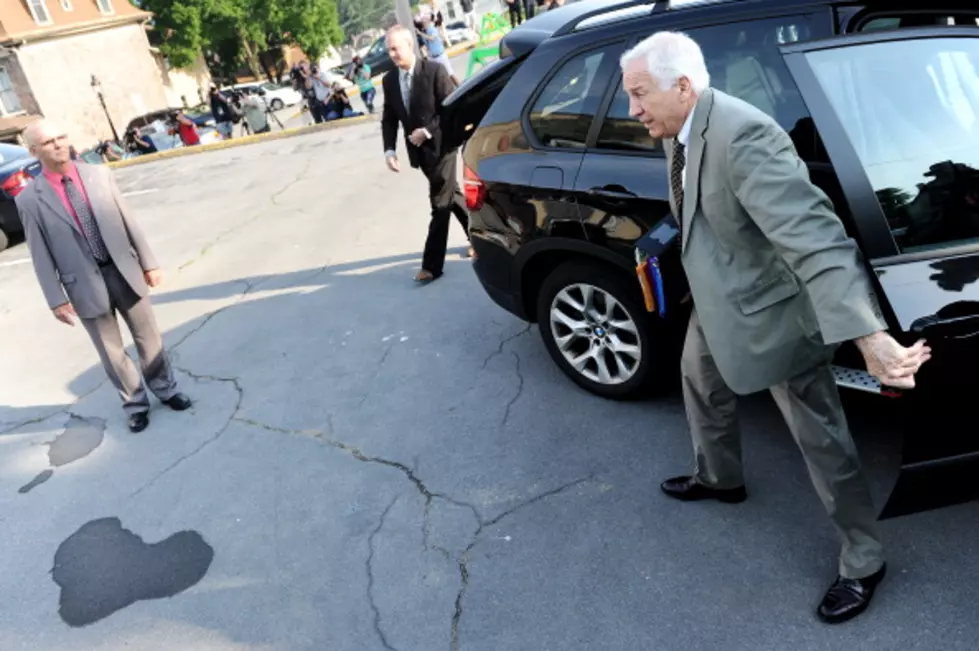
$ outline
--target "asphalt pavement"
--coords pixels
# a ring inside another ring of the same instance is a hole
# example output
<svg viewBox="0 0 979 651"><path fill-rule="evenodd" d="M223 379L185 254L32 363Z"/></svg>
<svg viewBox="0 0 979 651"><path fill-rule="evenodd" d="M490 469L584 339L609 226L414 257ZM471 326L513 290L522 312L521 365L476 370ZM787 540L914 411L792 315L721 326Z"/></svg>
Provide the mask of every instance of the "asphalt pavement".
<svg viewBox="0 0 979 651"><path fill-rule="evenodd" d="M767 395L744 400L743 420L749 499L741 505L676 503L659 494L658 481L690 469L691 453L681 398L674 392L653 401L617 404L588 395L564 378L547 356L537 332L488 300L466 259L464 234L453 225L445 277L426 287L412 283L427 228L426 185L418 171L387 172L376 120L344 128L116 170L118 181L165 266L166 284L153 292L155 310L182 387L197 403L181 414L155 404L149 429L134 436L83 330L56 323L43 301L22 243L0 254L0 614L0 650L24 650L541 651L545 650L756 651L974 651L979 634L975 503L883 522L891 570L867 615L837 628L820 625L812 612L836 570L837 542L792 441ZM886 405L850 400L850 416L879 501L892 481L901 447Z"/></svg>

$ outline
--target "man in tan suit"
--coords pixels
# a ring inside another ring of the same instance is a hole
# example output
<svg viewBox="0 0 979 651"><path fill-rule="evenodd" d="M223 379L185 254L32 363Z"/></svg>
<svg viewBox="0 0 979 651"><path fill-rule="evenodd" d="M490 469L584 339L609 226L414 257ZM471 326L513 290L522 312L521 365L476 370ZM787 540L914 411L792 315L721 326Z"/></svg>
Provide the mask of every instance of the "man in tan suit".
<svg viewBox="0 0 979 651"><path fill-rule="evenodd" d="M822 620L833 624L854 617L866 608L886 570L873 504L847 424L830 366L837 344L853 340L864 356L869 372L889 386L914 387L914 374L931 353L922 340L906 349L887 334L856 244L847 235L827 196L813 185L787 134L767 115L747 103L709 87L709 77L699 46L683 34L658 32L622 56L623 84L630 97L630 113L644 123L652 137L663 139L670 171L671 203L681 229L681 255L695 308L688 329L681 365L684 397L695 453L695 473L664 481L662 491L679 500L715 499L732 504L746 499L736 408L737 395L770 389L803 455L813 483L842 541L838 575L816 611Z"/></svg>
<svg viewBox="0 0 979 651"><path fill-rule="evenodd" d="M92 339L107 373L122 398L130 430L137 433L147 427L150 403L139 373L126 353L116 316L119 312L129 327L139 355L142 372L151 391L170 408L180 411L190 408L191 400L178 389L148 297L149 288L159 285L163 276L143 234L116 186L112 172L106 167L71 162L68 138L53 122L42 120L32 124L24 134L31 151L43 165L43 172L16 199L38 281L55 318L72 327L77 316Z"/></svg>

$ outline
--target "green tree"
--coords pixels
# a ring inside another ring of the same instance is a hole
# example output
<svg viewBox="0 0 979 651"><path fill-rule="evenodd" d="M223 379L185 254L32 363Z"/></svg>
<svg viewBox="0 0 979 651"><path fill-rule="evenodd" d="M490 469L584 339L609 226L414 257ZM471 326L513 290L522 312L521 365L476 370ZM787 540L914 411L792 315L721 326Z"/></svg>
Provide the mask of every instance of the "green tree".
<svg viewBox="0 0 979 651"><path fill-rule="evenodd" d="M393 11L392 2L388 0L338 0L337 3L340 25L344 32L351 38L371 28L384 27L385 16Z"/></svg>
<svg viewBox="0 0 979 651"><path fill-rule="evenodd" d="M255 76L260 76L262 69L262 55L269 49L292 44L299 46L310 59L318 59L330 45L341 44L343 36L334 0L142 0L143 8L154 13L152 39L176 68L191 65L201 51L209 55L209 63L217 62L225 75L239 63L246 63Z"/></svg>

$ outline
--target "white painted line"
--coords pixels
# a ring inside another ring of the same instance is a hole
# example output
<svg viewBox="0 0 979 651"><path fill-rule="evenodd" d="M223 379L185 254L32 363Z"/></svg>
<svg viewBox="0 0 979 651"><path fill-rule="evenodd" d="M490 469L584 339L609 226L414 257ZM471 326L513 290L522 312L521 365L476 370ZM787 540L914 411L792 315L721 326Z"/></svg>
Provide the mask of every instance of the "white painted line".
<svg viewBox="0 0 979 651"><path fill-rule="evenodd" d="M23 258L25 259L20 259L8 261L0 262L0 267L5 267L18 265L28 263L32 260L29 258Z"/></svg>
<svg viewBox="0 0 979 651"><path fill-rule="evenodd" d="M151 188L152 189L138 190L127 192L122 193L122 196L126 197L152 193L159 191L159 189Z"/></svg>

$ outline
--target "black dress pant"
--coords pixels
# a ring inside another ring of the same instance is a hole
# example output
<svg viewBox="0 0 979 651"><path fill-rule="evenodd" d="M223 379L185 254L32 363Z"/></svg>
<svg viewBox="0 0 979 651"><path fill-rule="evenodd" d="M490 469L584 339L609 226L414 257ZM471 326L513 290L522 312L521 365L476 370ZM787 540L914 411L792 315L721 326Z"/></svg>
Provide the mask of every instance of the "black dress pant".
<svg viewBox="0 0 979 651"><path fill-rule="evenodd" d="M514 3L508 3L509 20L512 28L515 28L522 23L522 9L520 4L521 0L514 0Z"/></svg>
<svg viewBox="0 0 979 651"><path fill-rule="evenodd" d="M429 191L431 207L431 219L423 256L422 268L430 272L436 278L442 275L446 253L448 234L451 217L453 213L468 236L469 217L463 196L458 186L457 173L458 152L454 151L445 155L433 165L421 168L429 182Z"/></svg>

